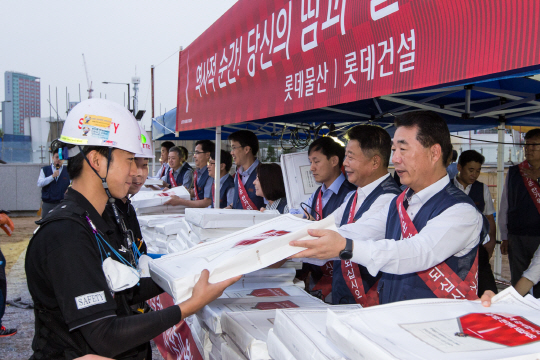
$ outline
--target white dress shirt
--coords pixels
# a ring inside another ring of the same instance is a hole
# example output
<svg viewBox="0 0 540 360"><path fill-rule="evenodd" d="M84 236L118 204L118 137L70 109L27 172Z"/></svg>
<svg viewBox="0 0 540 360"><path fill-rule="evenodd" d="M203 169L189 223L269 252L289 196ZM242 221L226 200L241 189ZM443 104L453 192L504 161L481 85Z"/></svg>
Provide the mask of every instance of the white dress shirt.
<svg viewBox="0 0 540 360"><path fill-rule="evenodd" d="M365 200L373 191L377 186L390 176L390 174L387 174L367 185L363 187L358 187L356 191L358 194L357 200L356 207L354 211L356 215L356 213L361 206ZM362 216L367 216L370 214L378 212L383 207L393 199L397 195L391 194L383 194L377 198L367 211ZM345 211L347 205L350 199L355 193L355 191L351 191L347 196L343 204L337 209L333 213L336 227L340 227L342 218ZM346 227L351 224L343 225L342 228ZM354 229L350 231L355 231Z"/></svg>
<svg viewBox="0 0 540 360"><path fill-rule="evenodd" d="M536 285L540 280L540 246L536 251L527 270L522 274L522 277L524 277L528 279Z"/></svg>
<svg viewBox="0 0 540 360"><path fill-rule="evenodd" d="M495 209L493 204L493 200L491 196L491 194L487 185L483 183L482 182L483 188L483 196L485 205L484 208L483 214L486 215L492 215L495 213ZM472 185L468 185L468 186L464 188L461 183L457 180L457 176L453 178L453 182L456 187L464 192L465 194L469 195Z"/></svg>
<svg viewBox="0 0 540 360"><path fill-rule="evenodd" d="M481 213L472 205L465 203L459 203L445 210L438 216L428 221L425 227L416 235L410 238L398 241L391 239L385 239L385 232L390 203L386 203L379 212L366 214L354 224L337 229L341 235L354 241L354 245L352 261L366 267L370 273L374 276L380 271L392 274L406 274L426 270L444 261L452 256L460 257L465 255L478 245L483 222ZM432 197L444 188L451 181L446 174L443 178L414 195L410 198L407 212L412 221L424 204Z"/></svg>
<svg viewBox="0 0 540 360"><path fill-rule="evenodd" d="M41 169L40 172L37 183L38 188L39 187L44 187L48 185L53 181L56 180L57 182L57 177L56 179L51 175L47 177L46 178L43 169ZM56 169L54 165L53 163L51 166L53 173L57 170ZM63 165L60 165L62 166L58 169L59 173L61 173L63 169Z"/></svg>

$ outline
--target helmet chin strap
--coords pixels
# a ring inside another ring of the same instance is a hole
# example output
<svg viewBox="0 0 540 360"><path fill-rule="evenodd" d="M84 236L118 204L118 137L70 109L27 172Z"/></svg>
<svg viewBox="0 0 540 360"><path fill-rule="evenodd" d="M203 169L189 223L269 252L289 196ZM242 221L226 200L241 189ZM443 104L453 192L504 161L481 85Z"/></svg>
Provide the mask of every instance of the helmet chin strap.
<svg viewBox="0 0 540 360"><path fill-rule="evenodd" d="M119 211L115 203L115 199L109 191L108 184L106 179L108 175L109 167L112 157L112 148L108 147L107 164L106 174L103 179L96 170L91 166L89 161L86 155L82 150L81 146L79 146L79 149L87 163L97 176L101 179L103 187L108 197L108 201L111 206L114 214L115 220L126 240L128 246L127 249L130 256L130 261L132 265L136 265L137 261L134 254L132 250L132 246L134 238L132 231L127 228L125 224L124 220Z"/></svg>

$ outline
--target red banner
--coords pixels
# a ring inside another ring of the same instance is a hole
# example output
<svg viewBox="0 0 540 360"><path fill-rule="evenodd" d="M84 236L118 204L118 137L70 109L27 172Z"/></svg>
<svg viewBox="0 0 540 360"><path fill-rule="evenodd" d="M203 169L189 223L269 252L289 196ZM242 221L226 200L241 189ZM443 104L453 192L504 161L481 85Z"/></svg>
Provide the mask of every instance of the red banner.
<svg viewBox="0 0 540 360"><path fill-rule="evenodd" d="M265 118L386 95L540 64L539 22L540 4L537 0L321 0L240 0L180 54L176 130L181 131L205 128Z"/></svg>
<svg viewBox="0 0 540 360"><path fill-rule="evenodd" d="M185 359L196 360L204 360L194 340L190 329L186 322L182 320L181 322L169 329L155 338L154 341L164 359L169 360L181 360ZM149 300L148 303L152 308L152 309L157 311L174 305L174 302L171 296L166 293L162 294Z"/></svg>

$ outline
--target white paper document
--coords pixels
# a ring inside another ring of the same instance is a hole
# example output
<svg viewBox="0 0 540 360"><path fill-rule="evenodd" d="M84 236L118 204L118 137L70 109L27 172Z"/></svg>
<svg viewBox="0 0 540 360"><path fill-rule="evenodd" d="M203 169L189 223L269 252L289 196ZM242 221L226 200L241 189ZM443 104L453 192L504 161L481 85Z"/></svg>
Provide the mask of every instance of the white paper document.
<svg viewBox="0 0 540 360"><path fill-rule="evenodd" d="M205 229L246 228L263 222L279 216L279 212L275 211L269 211L261 212L257 210L218 209L200 208L188 208L185 213L187 221L192 224Z"/></svg>
<svg viewBox="0 0 540 360"><path fill-rule="evenodd" d="M150 270L153 280L172 297L177 304L189 298L202 270L208 269L210 273L209 282L214 283L226 280L239 275L246 274L269 266L304 249L290 246L289 241L313 238L307 234L307 229L336 229L332 215L321 221L313 222L301 219L291 215L283 215L235 233L210 242L200 244L190 249L174 254L167 255L150 263Z"/></svg>
<svg viewBox="0 0 540 360"><path fill-rule="evenodd" d="M303 296L287 296L267 297L245 298L220 298L205 306L198 314L203 320L207 327L216 334L222 333L221 318L223 313L240 312L262 310L269 310L304 307L327 307L328 305L316 298L306 294Z"/></svg>
<svg viewBox="0 0 540 360"><path fill-rule="evenodd" d="M316 182L310 169L310 164L307 151L305 152L301 152L289 154L285 154L281 156L281 165L289 208L299 209L301 202L306 201L309 197L321 184Z"/></svg>
<svg viewBox="0 0 540 360"><path fill-rule="evenodd" d="M511 286L493 298L492 306L488 308L482 306L479 300L475 301L443 299L421 299L371 307L342 314L338 314L329 309L327 320L327 334L333 343L347 356L351 358L404 359L499 359L529 355L540 356L540 313L537 300L524 299Z"/></svg>
<svg viewBox="0 0 540 360"><path fill-rule="evenodd" d="M170 199L173 194L183 199L190 200L190 195L186 188L182 186L179 186L166 191L150 192L140 192L135 195L131 198L131 203L135 209L152 207L162 205Z"/></svg>

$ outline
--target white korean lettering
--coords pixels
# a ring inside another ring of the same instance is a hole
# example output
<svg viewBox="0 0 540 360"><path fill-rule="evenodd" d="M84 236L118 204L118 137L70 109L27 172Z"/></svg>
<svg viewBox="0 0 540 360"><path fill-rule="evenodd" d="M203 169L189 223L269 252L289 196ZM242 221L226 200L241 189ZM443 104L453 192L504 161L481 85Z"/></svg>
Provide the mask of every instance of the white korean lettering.
<svg viewBox="0 0 540 360"><path fill-rule="evenodd" d="M326 89L321 89L321 82L319 82L319 80L323 80L323 83L326 84L326 79L328 71L326 62L324 62L324 71L322 71L322 68L320 64L319 64L318 68L317 85L317 93L321 93L326 92Z"/></svg>
<svg viewBox="0 0 540 360"><path fill-rule="evenodd" d="M248 64L247 66L248 74L252 77L256 76L255 75L256 67L255 54L257 52L258 48L258 41L261 35L260 36L259 29L259 25L258 25L254 28L248 32L247 43L248 54L254 52L253 54L251 54L248 60ZM255 44L250 46L251 42L251 36L254 35L255 33Z"/></svg>
<svg viewBox="0 0 540 360"><path fill-rule="evenodd" d="M316 21L303 28L302 33L301 46L304 53L318 46L317 39L317 27L318 21ZM302 0L301 7L301 22L303 23L312 18L318 19L319 13L319 0ZM311 41L306 42L306 35L310 34L312 33L311 37ZM316 2L314 8L312 8L312 2ZM306 7L306 2L307 4L307 10Z"/></svg>
<svg viewBox="0 0 540 360"><path fill-rule="evenodd" d="M269 49L268 53L271 54L272 46L273 46L274 28L274 13L272 13L271 28L271 40L268 38L267 33L267 20L265 20L264 27L264 33L262 42L259 50L262 50L265 44L269 47ZM264 70L272 66L272 60L266 61L268 62L263 62L263 56L264 52L261 52L260 59L261 69Z"/></svg>
<svg viewBox="0 0 540 360"><path fill-rule="evenodd" d="M390 37L388 41L379 42L378 47L384 46L382 55L377 64L382 64L380 65L380 76L381 78L387 76L392 75L394 71L389 71L385 73L383 68L384 66L385 65L380 63L382 63L387 53L389 53L390 63L390 65L393 65L394 61L394 55L393 51L394 47L393 42L393 37Z"/></svg>
<svg viewBox="0 0 540 360"><path fill-rule="evenodd" d="M375 61L373 61L375 56L375 49L373 44L359 51L361 56L360 62L361 66L361 71L362 73L367 72L367 81L373 80L374 78L374 73ZM367 56L363 55L367 52ZM367 63L367 67L363 66Z"/></svg>
<svg viewBox="0 0 540 360"><path fill-rule="evenodd" d="M341 34L345 36L345 26L344 21L345 14L346 0L332 0L328 0L328 5L327 20L322 23L321 29L323 30L328 28L340 22ZM341 13L336 15L332 17L332 12L336 12L338 9L340 1L341 1ZM332 3L334 3L334 7L332 9Z"/></svg>
<svg viewBox="0 0 540 360"><path fill-rule="evenodd" d="M301 98L303 94L303 83L304 85L303 78L303 70L301 70L301 71L295 74L295 79L294 88L295 92L298 92L298 98Z"/></svg>
<svg viewBox="0 0 540 360"><path fill-rule="evenodd" d="M291 28L291 22L292 4L289 0L289 11L287 15L287 9L283 8L281 9L278 15L276 23L276 31L277 39L283 39L286 31L287 31L287 35L286 40L282 43L274 47L273 54L284 49L286 50L286 55L287 59L290 59L289 52L289 44Z"/></svg>
<svg viewBox="0 0 540 360"><path fill-rule="evenodd" d="M406 38L404 33L401 34L401 41L400 46L397 52L399 55L403 49L411 52L399 56L402 61L400 63L400 72L404 72L409 71L414 69L415 53L415 34L414 29L411 29L411 34L409 38ZM407 62L403 60L408 58ZM408 44L406 43L410 43L410 47Z"/></svg>
<svg viewBox="0 0 540 360"><path fill-rule="evenodd" d="M288 100L292 100L292 98L290 94L290 92L294 90L293 87L293 77L292 75L288 75L286 78L286 87L285 91L287 95L286 94L285 102Z"/></svg>
<svg viewBox="0 0 540 360"><path fill-rule="evenodd" d="M315 78L315 72L314 67L313 67L306 69L305 94L306 97L314 95L313 94Z"/></svg>
<svg viewBox="0 0 540 360"><path fill-rule="evenodd" d="M356 52L352 52L346 55L345 56L346 60L345 62L345 66L347 70L343 73L346 75L348 74L348 78L344 86L346 86L351 82L356 85L356 81L354 80L353 73L358 71L356 60Z"/></svg>
<svg viewBox="0 0 540 360"><path fill-rule="evenodd" d="M376 8L380 5L388 1L389 0L370 0L370 11L372 20L376 21L381 19L389 15L398 11L399 9L399 5L397 1L393 3L377 9Z"/></svg>
<svg viewBox="0 0 540 360"><path fill-rule="evenodd" d="M220 88L222 88L226 86L228 84L225 82L221 82L222 77L223 79L223 74L228 67L228 59L226 56L226 50L224 47L222 57L220 63L219 75L218 80L218 84ZM222 65L225 64L225 66Z"/></svg>

